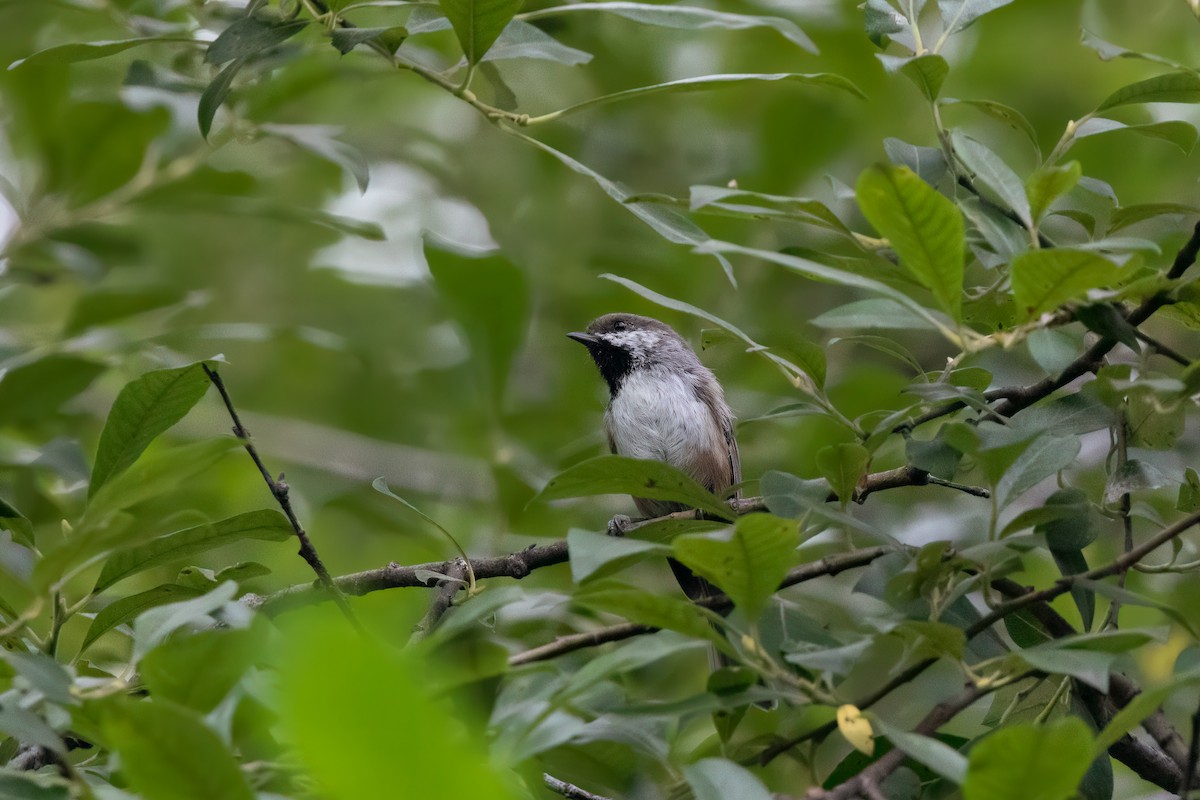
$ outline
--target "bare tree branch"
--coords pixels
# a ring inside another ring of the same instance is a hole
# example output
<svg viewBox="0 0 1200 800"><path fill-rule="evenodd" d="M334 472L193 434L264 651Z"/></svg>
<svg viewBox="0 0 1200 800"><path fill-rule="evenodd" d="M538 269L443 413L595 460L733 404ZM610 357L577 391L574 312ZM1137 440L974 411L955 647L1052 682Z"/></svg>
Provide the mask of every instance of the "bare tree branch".
<svg viewBox="0 0 1200 800"><path fill-rule="evenodd" d="M384 567L339 577L333 581L343 594L356 596L387 589L411 587L431 587L439 584L438 576L449 574L459 559L405 566L394 562ZM568 558L566 540L558 540L550 544L533 546L509 555L470 560L476 579L503 577L522 579L535 569L566 562ZM981 497L989 496L986 489L955 484L931 476L926 471L910 466L869 474L856 490L854 500L862 504L871 493L910 486L938 485ZM242 601L272 613L277 613L322 599L310 582L285 588L266 596L246 595ZM702 514L694 510L685 510L650 519L636 521L625 527L626 533L665 520L693 520L702 518ZM760 496L729 501L732 508L738 514L766 511L766 503ZM838 498L831 492L827 499L834 502Z"/></svg>
<svg viewBox="0 0 1200 800"><path fill-rule="evenodd" d="M291 505L288 486L282 473L275 480L265 465L252 442L249 432L242 423L229 393L217 371L202 363L202 368L212 384L216 387L233 422L233 433L238 438L258 469L272 494L289 521L300 544L299 555L306 561L316 574L319 582L347 618L361 631L361 625L346 599L334 582L306 532L300 523Z"/></svg>

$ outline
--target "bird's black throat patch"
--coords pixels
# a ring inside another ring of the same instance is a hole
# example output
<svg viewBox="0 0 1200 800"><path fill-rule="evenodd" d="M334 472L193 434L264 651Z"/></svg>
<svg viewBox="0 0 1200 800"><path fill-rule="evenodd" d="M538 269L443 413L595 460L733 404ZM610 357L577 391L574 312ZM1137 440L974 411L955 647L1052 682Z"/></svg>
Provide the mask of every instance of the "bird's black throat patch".
<svg viewBox="0 0 1200 800"><path fill-rule="evenodd" d="M608 385L611 397L615 397L623 380L631 371L633 367L632 356L626 349L609 344L600 339L588 344L588 349L602 376Z"/></svg>

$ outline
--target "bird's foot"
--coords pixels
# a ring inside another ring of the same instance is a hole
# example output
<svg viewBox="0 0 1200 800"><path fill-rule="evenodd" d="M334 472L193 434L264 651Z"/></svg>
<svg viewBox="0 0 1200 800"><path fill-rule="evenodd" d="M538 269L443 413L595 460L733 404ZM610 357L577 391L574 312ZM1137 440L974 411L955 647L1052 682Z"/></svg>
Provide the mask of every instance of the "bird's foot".
<svg viewBox="0 0 1200 800"><path fill-rule="evenodd" d="M632 524L632 520L629 516L618 514L608 521L607 528L607 535L617 537L623 537L627 528Z"/></svg>

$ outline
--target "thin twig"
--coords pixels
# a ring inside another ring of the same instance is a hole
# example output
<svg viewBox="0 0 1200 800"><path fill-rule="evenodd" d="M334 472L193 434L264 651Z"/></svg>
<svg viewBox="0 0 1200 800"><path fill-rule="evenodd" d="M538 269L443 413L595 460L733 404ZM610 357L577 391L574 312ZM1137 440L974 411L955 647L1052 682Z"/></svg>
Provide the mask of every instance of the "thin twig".
<svg viewBox="0 0 1200 800"><path fill-rule="evenodd" d="M563 636L543 645L510 656L509 666L513 667L550 659L567 653L658 631L657 627L633 623L622 623L593 631ZM786 575L779 588L783 589L822 576L833 576L850 569L865 566L878 558L895 551L892 547L879 546L852 552L828 556L819 560L794 568ZM727 611L734 604L726 594L718 594L696 601L696 604L717 612Z"/></svg>
<svg viewBox="0 0 1200 800"><path fill-rule="evenodd" d="M1200 522L1200 512L1196 512L1164 530L1141 545L1132 549L1106 565L1081 573L1060 578L1054 586L1039 590L1031 590L1000 605L964 630L967 640L972 639L1009 615L1029 606L1045 603L1068 592L1081 580L1094 580L1111 576L1128 569L1155 549L1169 542ZM888 682L854 704L861 709L869 708L896 689L909 683L939 661L938 657L931 657L912 665ZM763 750L754 760L764 765L793 747L805 741L822 738L835 728L836 724L831 722L792 739L777 743Z"/></svg>
<svg viewBox="0 0 1200 800"><path fill-rule="evenodd" d="M1186 764L1180 787L1179 793L1181 800L1187 800L1194 781L1198 760L1200 760L1200 707L1191 716L1191 738L1187 756Z"/></svg>
<svg viewBox="0 0 1200 800"><path fill-rule="evenodd" d="M994 415L1009 417L1046 397L1080 377L1096 370L1103 364L1103 358L1119 343L1116 338L1103 337L1055 376L1050 376L1034 384L990 390L984 394L989 401L1000 399L1001 403L993 408ZM1190 238L1178 252L1166 276L1170 280L1178 280L1195 261L1200 250L1200 223L1196 223ZM922 425L953 413L967 406L962 401L956 400L934 408L917 417L896 426L893 431L899 433L909 432ZM1127 315L1126 320L1135 328L1172 300L1167 293L1159 293L1147 299ZM1190 360L1138 331L1140 337L1162 354L1184 365L1190 365Z"/></svg>
<svg viewBox="0 0 1200 800"><path fill-rule="evenodd" d="M332 578L295 513L290 500L289 487L281 473L277 479L272 476L259 455L253 443L249 432L242 423L227 389L217 371L202 363L203 370L220 395L233 423L233 433L238 438L258 469L273 496L286 516L300 544L299 554L316 574L320 583L342 612L361 631L361 625L345 597Z"/></svg>
<svg viewBox="0 0 1200 800"><path fill-rule="evenodd" d="M1128 451L1129 425L1126 411L1122 409L1118 416L1115 428L1116 466L1116 474L1120 475L1128 462ZM1133 547L1133 522L1131 512L1132 506L1131 493L1127 491L1120 496L1118 511L1122 524L1123 532L1123 552L1128 553ZM1119 629L1120 600L1114 598L1111 602L1103 628ZM1124 588L1129 570L1123 570L1117 574L1117 584L1119 588Z"/></svg>
<svg viewBox="0 0 1200 800"><path fill-rule="evenodd" d="M446 578L438 582L438 589L428 610L417 626L414 639L423 638L429 634L452 605L454 597L465 582L467 570L463 561L459 559L446 573Z"/></svg>
<svg viewBox="0 0 1200 800"><path fill-rule="evenodd" d="M548 774L543 773L543 781L547 788L569 800L611 800L609 798L589 792L573 784L565 782Z"/></svg>
<svg viewBox="0 0 1200 800"><path fill-rule="evenodd" d="M846 800L863 795L873 798L872 787L877 793L879 784L901 765L909 755L899 748L893 748L852 778L828 791L810 792L808 796L811 800ZM940 727L990 692L993 688L983 688L973 685L969 685L958 694L934 707L913 729L913 733L925 736L933 736Z"/></svg>
<svg viewBox="0 0 1200 800"><path fill-rule="evenodd" d="M1182 366L1187 367L1191 365L1192 361L1177 351L1140 330L1136 330L1136 334L1137 338L1149 346L1155 352L1173 361Z"/></svg>

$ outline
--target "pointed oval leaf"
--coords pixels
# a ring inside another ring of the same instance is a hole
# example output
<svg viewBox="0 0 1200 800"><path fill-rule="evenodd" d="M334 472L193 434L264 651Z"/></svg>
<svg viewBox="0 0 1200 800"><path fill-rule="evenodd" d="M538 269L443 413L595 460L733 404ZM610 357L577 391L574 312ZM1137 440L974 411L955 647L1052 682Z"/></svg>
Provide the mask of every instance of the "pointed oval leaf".
<svg viewBox="0 0 1200 800"><path fill-rule="evenodd" d="M1114 92L1098 106L1097 111L1102 111L1123 105L1162 102L1195 103L1200 102L1200 75L1192 71L1181 71L1157 76L1128 85Z"/></svg>
<svg viewBox="0 0 1200 800"><path fill-rule="evenodd" d="M572 4L547 8L521 15L527 20L575 12L604 12L647 25L678 29L716 29L739 30L760 27L771 28L796 45L815 53L817 49L811 40L794 22L783 18L732 13L691 6L616 1Z"/></svg>
<svg viewBox="0 0 1200 800"><path fill-rule="evenodd" d="M1120 268L1096 252L1061 249L1031 250L1017 256L1011 263L1011 280L1013 293L1020 312L1031 318L1056 309L1066 302L1084 297L1089 290L1106 287L1114 283Z"/></svg>
<svg viewBox="0 0 1200 800"><path fill-rule="evenodd" d="M817 73L811 74L791 73L751 74L720 74L691 77L599 96L542 116L542 119L557 118L588 108L617 101L667 92L678 93L721 89L762 82L784 82L823 86L840 89L865 99L865 94L853 83L840 75L829 73Z"/></svg>
<svg viewBox="0 0 1200 800"><path fill-rule="evenodd" d="M723 650L730 651L729 643L712 625L705 611L692 602L620 584L601 584L594 588L574 593L572 601L585 607L617 615L637 624L681 632L691 637L708 641Z"/></svg>
<svg viewBox="0 0 1200 800"><path fill-rule="evenodd" d="M963 786L964 800L1061 800L1075 796L1077 788L1092 760L1092 734L1086 723L1076 716L1066 716L1042 725L1023 723L1001 728L974 745L969 754L966 781Z"/></svg>
<svg viewBox="0 0 1200 800"><path fill-rule="evenodd" d="M121 757L122 773L142 796L177 800L254 800L255 795L233 756L215 731L208 727L197 713L164 701L143 701L106 705L103 723L105 740Z"/></svg>
<svg viewBox="0 0 1200 800"><path fill-rule="evenodd" d="M874 227L889 240L902 262L921 283L931 290L941 306L957 320L961 313L963 278L964 225L962 217L952 202L932 188L907 167L879 165L863 171L856 188L860 208Z"/></svg>
<svg viewBox="0 0 1200 800"><path fill-rule="evenodd" d="M102 635L122 624L132 621L144 611L154 607L199 596L202 592L196 589L174 584L165 584L143 592L118 599L96 614L79 650L85 650Z"/></svg>
<svg viewBox="0 0 1200 800"><path fill-rule="evenodd" d="M771 800L772 796L760 779L746 768L733 761L722 758L706 758L683 767L683 774L696 800L728 800L733 797L742 800Z"/></svg>
<svg viewBox="0 0 1200 800"><path fill-rule="evenodd" d="M118 395L102 431L88 494L90 499L109 480L129 467L156 437L178 422L199 400L206 392L209 381L200 362L182 367L149 372L126 385Z"/></svg>
<svg viewBox="0 0 1200 800"><path fill-rule="evenodd" d="M945 58L936 54L928 53L923 55L903 57L884 54L877 54L886 71L893 73L899 72L909 78L929 101L936 100L950 68Z"/></svg>
<svg viewBox="0 0 1200 800"><path fill-rule="evenodd" d="M677 537L673 544L676 558L698 574L721 588L749 618L754 619L765 609L769 599L777 590L795 559L795 550L799 543L798 523L768 514L751 514L739 518L731 531L713 534L690 534Z"/></svg>
<svg viewBox="0 0 1200 800"><path fill-rule="evenodd" d="M245 63L245 59L235 59L225 67L221 71L206 87L200 98L197 113L198 126L203 137L207 138L210 132L215 115L228 96L237 73Z"/></svg>
<svg viewBox="0 0 1200 800"><path fill-rule="evenodd" d="M859 443L843 443L824 448L816 454L817 465L823 475L829 482L831 488L843 507L853 499L859 482L865 474L870 460L870 453Z"/></svg>
<svg viewBox="0 0 1200 800"><path fill-rule="evenodd" d="M607 455L590 459L570 467L548 482L538 497L543 500L549 500L607 494L628 494L637 497L678 502L724 519L732 519L733 513L728 505L680 470L662 462L615 455Z"/></svg>
<svg viewBox="0 0 1200 800"><path fill-rule="evenodd" d="M287 518L275 509L264 509L234 516L218 522L196 526L176 531L142 545L117 552L105 563L93 591L97 593L125 578L151 568L190 557L196 554L245 539L272 541L286 541L295 534Z"/></svg>
<svg viewBox="0 0 1200 800"><path fill-rule="evenodd" d="M1007 5L1014 0L937 0L938 8L942 18L944 30L950 35L960 32L972 24L980 17L990 12Z"/></svg>
<svg viewBox="0 0 1200 800"><path fill-rule="evenodd" d="M1039 221L1055 200L1075 186L1082 174L1081 165L1076 160L1058 167L1047 167L1037 171L1026 182L1026 193L1030 204L1031 216L1034 221Z"/></svg>
<svg viewBox="0 0 1200 800"><path fill-rule="evenodd" d="M129 49L147 44L166 42L174 43L195 41L189 37L169 36L152 36L119 40L67 43L46 48L11 63L7 69L13 70L23 66L49 64L72 63L98 59L119 53Z"/></svg>
<svg viewBox="0 0 1200 800"><path fill-rule="evenodd" d="M1028 228L1032 223L1031 212L1023 181L999 156L986 146L958 130L954 130L951 135L954 149L962 161L972 172L977 180L1018 216Z"/></svg>
<svg viewBox="0 0 1200 800"><path fill-rule="evenodd" d="M450 21L465 56L470 63L475 64L480 61L521 7L523 0L438 0L445 15Z"/></svg>
<svg viewBox="0 0 1200 800"><path fill-rule="evenodd" d="M306 27L309 21L305 19L284 20L271 17L265 14L257 14L238 19L223 31L209 46L205 56L205 62L215 65L220 65L230 61L248 58L280 44L298 33Z"/></svg>

